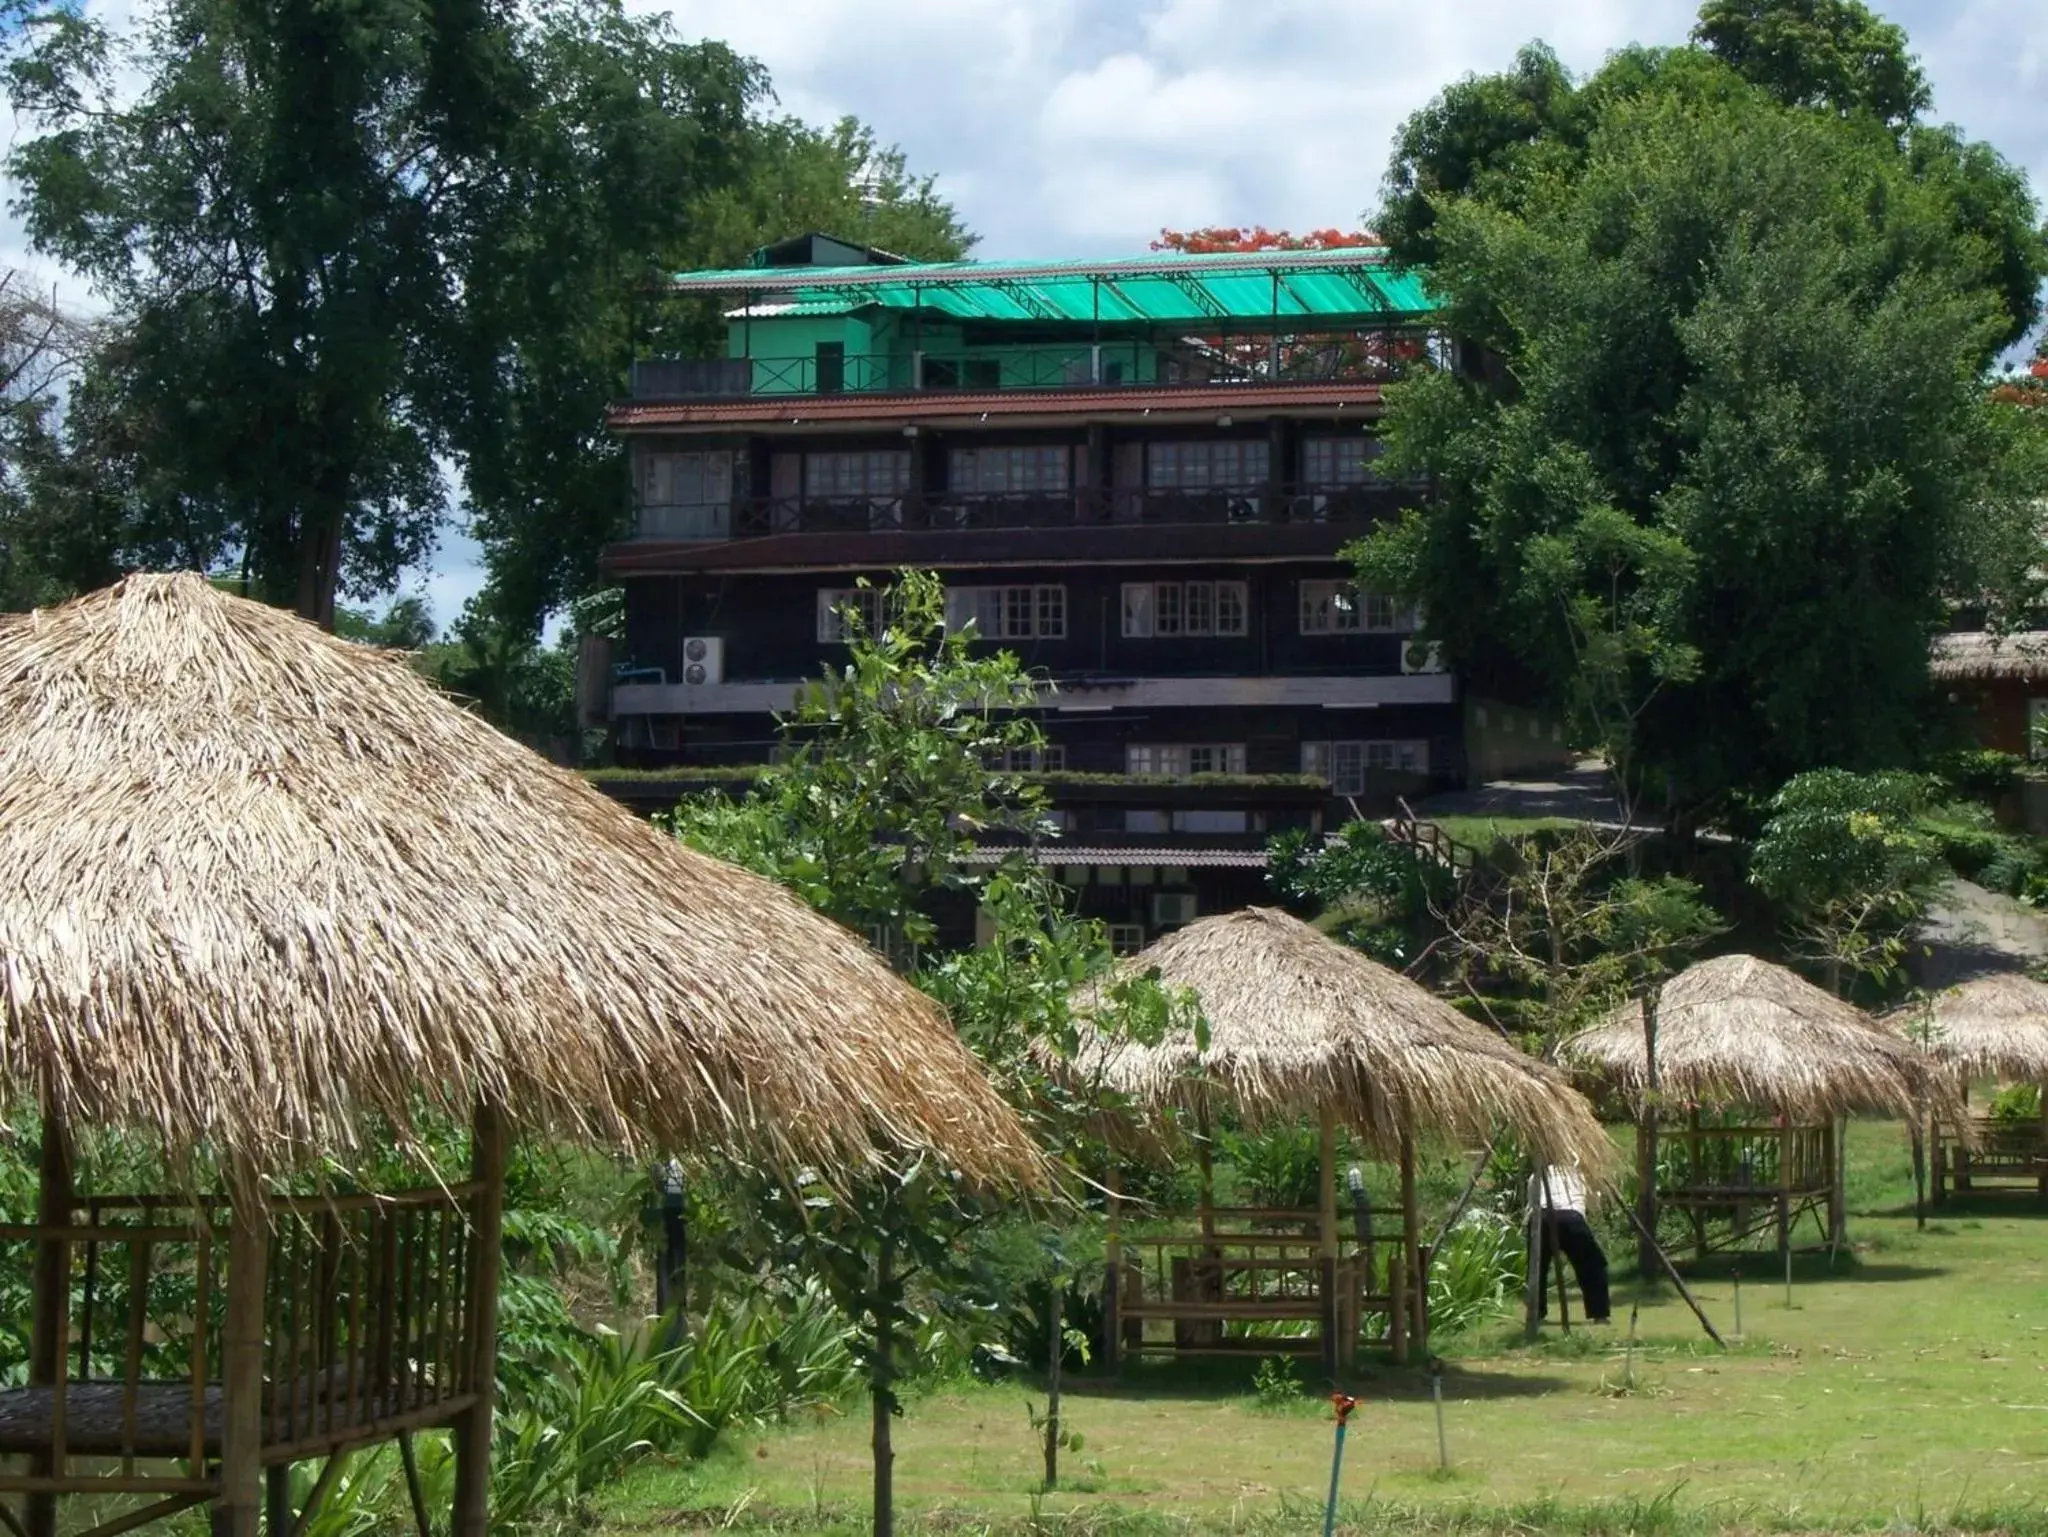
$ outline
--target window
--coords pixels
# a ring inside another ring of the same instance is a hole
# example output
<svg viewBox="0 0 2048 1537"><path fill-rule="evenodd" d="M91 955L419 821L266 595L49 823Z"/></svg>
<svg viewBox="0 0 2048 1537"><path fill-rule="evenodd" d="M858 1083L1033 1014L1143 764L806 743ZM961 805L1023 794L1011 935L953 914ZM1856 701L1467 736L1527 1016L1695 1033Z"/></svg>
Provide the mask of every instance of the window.
<svg viewBox="0 0 2048 1537"><path fill-rule="evenodd" d="M1066 637L1065 587L1061 585L1031 586L972 586L949 588L946 595L946 622L949 628L960 629L972 621L981 639L1058 639Z"/></svg>
<svg viewBox="0 0 2048 1537"><path fill-rule="evenodd" d="M1302 445L1302 480L1308 486L1327 487L1378 483L1383 479L1374 466L1384 446L1377 438L1358 437L1306 439Z"/></svg>
<svg viewBox="0 0 2048 1537"><path fill-rule="evenodd" d="M1353 795L1364 793L1367 772L1421 775L1428 773L1428 743L1423 740L1374 740L1342 742L1303 742L1301 749L1302 772L1328 778L1334 794Z"/></svg>
<svg viewBox="0 0 2048 1537"><path fill-rule="evenodd" d="M1303 635L1351 633L1398 633L1416 628L1416 612L1411 608L1404 609L1388 596L1361 592L1351 583L1338 581L1314 580L1300 582L1299 629Z"/></svg>
<svg viewBox="0 0 2048 1537"><path fill-rule="evenodd" d="M1015 747L996 752L990 756L988 765L991 771L1013 773L1042 772L1061 772L1066 768L1065 748L1063 744L1048 744L1038 748Z"/></svg>
<svg viewBox="0 0 2048 1537"><path fill-rule="evenodd" d="M1157 489L1210 490L1246 489L1262 485L1268 480L1268 443L1263 439L1150 444L1147 448L1147 486Z"/></svg>
<svg viewBox="0 0 2048 1537"><path fill-rule="evenodd" d="M1243 834L1255 830L1248 814L1245 810L1202 809L1175 810L1172 815L1174 832L1196 834Z"/></svg>
<svg viewBox="0 0 2048 1537"><path fill-rule="evenodd" d="M1107 928L1107 937L1113 953L1117 955L1130 955L1140 951L1145 947L1146 931L1143 924L1109 924Z"/></svg>
<svg viewBox="0 0 2048 1537"><path fill-rule="evenodd" d="M641 458L640 497L640 531L643 537L681 539L725 538L728 534L733 488L733 454L728 451L677 453L647 452Z"/></svg>
<svg viewBox="0 0 2048 1537"><path fill-rule="evenodd" d="M1128 744L1126 750L1126 772L1135 775L1149 775L1180 779L1196 775L1245 773L1245 744L1206 743L1202 744Z"/></svg>
<svg viewBox="0 0 2048 1537"><path fill-rule="evenodd" d="M907 492L910 482L910 454L902 449L841 452L816 452L804 454L804 484L806 497L817 499L856 499L866 497L897 497Z"/></svg>
<svg viewBox="0 0 2048 1537"><path fill-rule="evenodd" d="M885 616L885 589L873 587L820 589L816 596L817 638L820 643L846 643L852 639L853 627L849 616L858 616L859 627L871 637L881 629Z"/></svg>
<svg viewBox="0 0 2048 1537"><path fill-rule="evenodd" d="M1170 830L1170 817L1166 811L1154 809L1140 809L1126 808L1123 813L1123 829L1125 833L1143 835L1164 834Z"/></svg>
<svg viewBox="0 0 2048 1537"><path fill-rule="evenodd" d="M1244 635L1247 631L1247 584L1243 582L1172 582L1122 584L1123 634L1126 638L1183 635Z"/></svg>
<svg viewBox="0 0 2048 1537"><path fill-rule="evenodd" d="M1068 488L1071 456L1068 446L954 448L949 457L948 487L952 492L988 494L1030 492L1063 492Z"/></svg>

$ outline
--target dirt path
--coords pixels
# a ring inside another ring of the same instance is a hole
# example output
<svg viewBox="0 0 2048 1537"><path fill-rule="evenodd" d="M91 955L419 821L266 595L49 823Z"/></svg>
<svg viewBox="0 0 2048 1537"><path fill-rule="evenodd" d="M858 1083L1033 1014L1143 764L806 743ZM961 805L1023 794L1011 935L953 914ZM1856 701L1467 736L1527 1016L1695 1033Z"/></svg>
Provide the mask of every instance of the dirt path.
<svg viewBox="0 0 2048 1537"><path fill-rule="evenodd" d="M1989 972L2024 969L2048 956L2048 916L2011 898L1966 881L1956 880L1933 902L1908 965L1917 983L1933 989Z"/></svg>

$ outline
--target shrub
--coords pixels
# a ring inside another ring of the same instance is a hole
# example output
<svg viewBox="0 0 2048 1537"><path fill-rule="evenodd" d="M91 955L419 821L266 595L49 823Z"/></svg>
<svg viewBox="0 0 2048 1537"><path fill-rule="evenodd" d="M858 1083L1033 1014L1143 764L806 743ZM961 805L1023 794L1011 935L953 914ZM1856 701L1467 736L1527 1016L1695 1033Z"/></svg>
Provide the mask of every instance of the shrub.
<svg viewBox="0 0 2048 1537"><path fill-rule="evenodd" d="M1990 1113L1993 1119L2003 1122L2031 1123L2038 1120L2041 1108L2039 1085L2010 1085L1998 1091L1991 1104Z"/></svg>
<svg viewBox="0 0 2048 1537"><path fill-rule="evenodd" d="M2027 760L2020 755L1989 749L1965 749L1942 755L1934 765L1936 773L1961 796L1990 802L2016 788L2027 768Z"/></svg>
<svg viewBox="0 0 2048 1537"><path fill-rule="evenodd" d="M1498 1316L1524 1284L1526 1273L1526 1251L1523 1225L1500 1212L1475 1206L1460 1217L1433 1255L1428 1284L1428 1309L1432 1335L1451 1335Z"/></svg>
<svg viewBox="0 0 2048 1537"><path fill-rule="evenodd" d="M1320 1199L1320 1135L1318 1129L1305 1123L1279 1124L1251 1133L1225 1134L1222 1149L1235 1169L1241 1189L1255 1205L1297 1210L1316 1210Z"/></svg>

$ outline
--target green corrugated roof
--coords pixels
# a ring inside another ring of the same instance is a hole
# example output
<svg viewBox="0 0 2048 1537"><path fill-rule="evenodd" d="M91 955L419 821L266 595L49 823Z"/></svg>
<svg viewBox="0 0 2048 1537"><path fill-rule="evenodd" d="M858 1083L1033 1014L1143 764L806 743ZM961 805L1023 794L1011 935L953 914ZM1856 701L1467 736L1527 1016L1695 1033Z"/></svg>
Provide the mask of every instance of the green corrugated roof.
<svg viewBox="0 0 2048 1537"><path fill-rule="evenodd" d="M1438 307L1420 272L1395 270L1377 250L1235 253L1193 256L1164 252L1127 260L1059 262L957 262L833 268L748 268L682 273L673 280L675 291L770 295L773 303L868 305L904 310L919 308L977 321L1090 323L1259 321L1273 318L1366 319L1427 315Z"/></svg>

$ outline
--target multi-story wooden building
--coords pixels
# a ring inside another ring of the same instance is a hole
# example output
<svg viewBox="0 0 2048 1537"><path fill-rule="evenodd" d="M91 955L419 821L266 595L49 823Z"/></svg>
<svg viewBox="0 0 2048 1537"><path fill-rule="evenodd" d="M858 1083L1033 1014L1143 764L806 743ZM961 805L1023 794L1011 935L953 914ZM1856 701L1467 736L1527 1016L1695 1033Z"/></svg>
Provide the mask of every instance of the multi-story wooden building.
<svg viewBox="0 0 2048 1537"><path fill-rule="evenodd" d="M813 235L766 249L749 268L678 276L675 292L721 298L729 341L722 359L640 361L610 424L630 440L638 530L605 557L626 592L626 634L608 711L623 761L683 766L761 761L796 686L844 654L846 608L871 607L894 569L933 568L949 586L949 611L1046 676L1046 763L1084 868L1109 869L1148 929L1191 912L1165 877L1199 896L1201 859L1241 870L1270 833L1461 779L1464 768L1458 684L1414 638L1415 614L1385 597L1354 590L1340 548L1428 488L1393 483L1376 469L1380 386L1405 365L1443 351L1424 286L1368 249L1145 256L1123 261L914 263ZM1123 775L1117 804L1082 786Z"/></svg>

